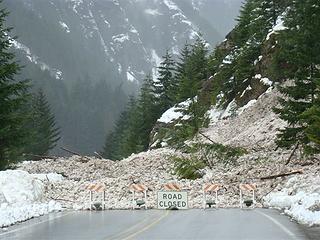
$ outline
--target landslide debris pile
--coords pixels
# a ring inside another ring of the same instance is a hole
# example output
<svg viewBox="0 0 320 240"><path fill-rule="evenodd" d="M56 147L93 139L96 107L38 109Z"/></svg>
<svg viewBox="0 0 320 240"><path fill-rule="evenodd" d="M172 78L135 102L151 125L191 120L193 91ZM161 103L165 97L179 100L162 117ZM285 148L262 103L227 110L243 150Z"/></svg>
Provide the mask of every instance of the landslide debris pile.
<svg viewBox="0 0 320 240"><path fill-rule="evenodd" d="M206 169L204 177L196 180L180 180L171 173L172 164L168 156L174 154L173 150L165 149L159 149L134 155L123 161L115 162L108 160L103 160L95 158L91 158L86 162L81 161L81 157L75 156L68 158L59 158L55 160L50 159L33 162L28 162L21 165L20 168L31 173L45 173L56 172L64 175L64 180L60 182L51 182L44 180L46 191L45 190L44 200L55 200L61 203L64 208L87 209L88 207L89 194L86 188L90 183L104 183L106 187L106 198L107 208L114 209L126 209L131 208L131 204L132 196L129 190L129 186L133 183L140 183L144 184L149 188L148 195L148 207L156 207L156 191L163 189L164 183L174 182L181 186L183 190L189 191L189 207L194 208L202 208L202 189L205 184L210 182L223 184L224 188L219 192L219 207L234 207L239 205L239 183L256 183L258 188L256 195L257 195L258 206L261 206L261 198L274 189L283 179L282 178L260 181L260 177L273 174L282 171L290 171L298 166L290 166L280 169L279 165L283 161L278 152L262 155L255 153L249 154L240 158L238 166L228 168L222 165L218 166L214 169ZM304 166L305 172L310 172L314 170L311 166ZM101 201L101 194L94 194L95 201ZM277 161L269 162L272 158L277 158Z"/></svg>
<svg viewBox="0 0 320 240"><path fill-rule="evenodd" d="M295 155L289 164L285 165L291 151L276 150L274 141L277 129L283 127L284 123L273 114L272 107L276 104L277 92L273 90L265 93L252 105L234 117L215 119L208 128L201 131L214 141L224 144L246 148L247 153L239 158L235 165L226 165L218 160L212 169L206 168L203 172L203 177L195 180L178 179L173 173L172 155L184 155L180 152L167 148L156 149L133 155L121 161L113 161L88 157L84 158L73 156L68 158L48 159L23 163L18 167L31 173L50 173L55 172L64 176L64 181L56 183L43 180L46 184L45 200L57 200L66 208L84 209L88 208L89 193L86 187L91 183L104 183L106 187L106 198L107 208L114 209L124 209L131 208L132 196L128 187L133 183L142 183L148 187L148 207L156 207L156 192L163 189L165 183L175 182L184 190L188 191L189 197L189 208L202 208L202 190L205 183L221 183L224 187L219 193L219 207L235 207L239 205L239 183L253 183L257 185L256 199L261 207L263 197L275 189L278 190L287 178L278 178L266 180L259 180L262 177L299 169L303 170L304 174L320 174L319 165L311 164L299 160L299 155ZM94 194L95 201L100 201L101 194ZM200 136L194 141L209 142Z"/></svg>
<svg viewBox="0 0 320 240"><path fill-rule="evenodd" d="M244 149L255 151L273 151L276 147L275 140L279 129L283 129L287 124L282 120L273 112L273 108L277 106L280 94L276 89L269 88L266 92L261 95L257 100L252 100L253 104L249 104L243 108L237 116L232 116L232 113L222 112L219 118L215 118L211 121L210 126L202 131L207 136L214 141L222 144L246 148ZM208 142L208 140L202 137L203 141ZM224 115L229 115L228 117L224 117Z"/></svg>

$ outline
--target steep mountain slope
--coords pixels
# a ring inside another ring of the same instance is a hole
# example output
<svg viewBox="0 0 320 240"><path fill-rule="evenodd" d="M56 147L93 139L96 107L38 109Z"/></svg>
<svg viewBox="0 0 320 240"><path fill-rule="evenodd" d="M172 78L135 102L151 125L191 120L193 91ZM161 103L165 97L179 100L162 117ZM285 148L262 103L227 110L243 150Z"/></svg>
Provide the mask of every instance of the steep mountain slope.
<svg viewBox="0 0 320 240"><path fill-rule="evenodd" d="M283 24L285 17L285 12L289 2L283 1L277 5L272 2L251 0L246 3L243 8L237 24L231 32L226 37L226 39L219 44L208 58L208 62L211 76L203 82L203 89L198 90L198 97L203 98L202 95L209 95L209 102L200 100L198 104L208 110L204 116L215 120L219 119L232 118L255 103L260 96L285 80L281 78L275 62L279 53L277 38L281 31L286 29ZM167 144L168 139L170 146L173 142L170 139L176 141L175 136L182 132L185 127L195 119L192 116L192 110L189 104L180 103L168 110L164 114L158 121L152 134L151 144L157 143L161 145ZM244 128L234 130L233 134L243 132ZM270 120L274 119L275 113L267 117ZM231 142L232 135L225 135ZM162 134L157 134L161 128ZM272 107L277 105L273 102ZM221 126L216 129L221 129Z"/></svg>
<svg viewBox="0 0 320 240"><path fill-rule="evenodd" d="M209 35L207 41L213 44L222 38L220 34L197 13L187 1L180 2L181 8L173 1L169 0L159 1L143 1L139 0L123 1L113 1L109 0L93 1L59 0L44 1L34 0L14 0L5 2L5 6L11 13L8 20L9 24L14 26L14 33L19 36L19 41L30 49L32 55L37 56L45 63L53 68L61 70L61 78L70 82L87 75L93 79L97 79L108 76L108 82L118 82L126 80L136 85L151 68L157 65L159 59L166 49L171 49L175 52L187 41L193 40L201 29L205 36Z"/></svg>
<svg viewBox="0 0 320 240"><path fill-rule="evenodd" d="M61 144L85 153L91 153L100 149L106 133L113 127L113 123L127 100L127 95L136 94L145 75L149 73L156 74L155 68L159 63L167 48L176 54L186 41L193 41L201 30L210 44L214 44L223 38L211 24L202 17L198 9L193 6L191 1L155 0L151 1L141 0L101 0L97 1L89 0L52 0L48 1L34 0L7 0L2 3L9 10L8 25L14 27L12 34L19 37L12 43L21 62L25 67L20 77L32 79L35 88L43 88L54 111L58 122L62 129Z"/></svg>
<svg viewBox="0 0 320 240"><path fill-rule="evenodd" d="M123 108L126 101L126 96L136 93L145 74L151 73L155 74L155 68L159 63L167 48L176 54L186 41L193 41L201 30L205 39L211 44L216 43L223 38L208 21L202 17L199 9L194 7L192 1L158 0L149 1L143 0L102 0L98 1L88 0L7 0L3 3L10 13L7 24L14 27L13 32L18 38L13 45L22 64L26 66L23 71L21 77L31 79L36 88L43 88L56 115L58 123L62 128L62 136L61 145L69 146L82 152L91 153L101 148L105 134L111 129L118 114Z"/></svg>

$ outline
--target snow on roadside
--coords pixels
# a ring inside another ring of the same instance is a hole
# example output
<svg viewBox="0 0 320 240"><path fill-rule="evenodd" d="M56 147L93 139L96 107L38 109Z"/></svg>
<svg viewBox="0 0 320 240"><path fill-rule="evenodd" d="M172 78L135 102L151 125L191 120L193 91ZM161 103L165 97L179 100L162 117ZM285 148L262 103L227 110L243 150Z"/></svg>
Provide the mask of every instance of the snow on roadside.
<svg viewBox="0 0 320 240"><path fill-rule="evenodd" d="M43 202L42 199L45 189L45 185L44 181L55 182L64 179L61 175L53 173L49 174L29 174L28 172L20 170L9 170L0 172L0 227L8 226L18 222L24 221L31 218L36 217L55 211L61 211L61 204L54 201Z"/></svg>
<svg viewBox="0 0 320 240"><path fill-rule="evenodd" d="M272 192L263 199L265 206L277 208L283 210L288 215L299 222L299 223L306 224L310 226L316 225L320 225L320 177L315 175L307 176L309 175L302 175L298 176L292 177L277 191Z"/></svg>

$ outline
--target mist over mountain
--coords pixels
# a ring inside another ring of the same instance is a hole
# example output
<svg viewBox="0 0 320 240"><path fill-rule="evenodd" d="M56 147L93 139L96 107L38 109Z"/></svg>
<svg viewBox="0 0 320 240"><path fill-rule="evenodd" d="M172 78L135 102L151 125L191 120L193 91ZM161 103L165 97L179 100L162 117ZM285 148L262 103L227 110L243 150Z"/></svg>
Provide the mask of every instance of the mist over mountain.
<svg viewBox="0 0 320 240"><path fill-rule="evenodd" d="M8 25L13 27L12 35L18 36L13 46L21 63L25 66L20 77L31 79L35 89L42 88L47 96L61 130L61 140L59 144L76 150L82 153L91 153L101 149L106 133L113 128L113 123L126 104L128 96L136 94L145 75L149 73L155 76L155 69L159 64L166 50L170 50L173 54L177 54L182 46L187 42L193 42L202 32L202 36L213 48L232 27L239 10L241 1L205 0L197 1L191 0L49 0L4 0L4 6L10 13L8 20Z"/></svg>

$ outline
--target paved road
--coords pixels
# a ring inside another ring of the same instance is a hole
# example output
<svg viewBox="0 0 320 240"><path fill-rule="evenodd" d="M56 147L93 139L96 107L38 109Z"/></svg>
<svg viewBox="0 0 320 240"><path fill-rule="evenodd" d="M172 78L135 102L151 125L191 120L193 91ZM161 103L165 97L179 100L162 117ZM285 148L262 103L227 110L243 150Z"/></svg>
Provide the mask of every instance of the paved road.
<svg viewBox="0 0 320 240"><path fill-rule="evenodd" d="M217 239L221 240L225 239L229 240L236 239L256 240L260 239L273 240L271 239L297 240L312 239L307 236L305 229L274 210L260 209L251 210L229 209L209 210L184 210L175 211L145 210L129 211L122 210L116 211L92 212L74 212L54 214L40 218L34 219L25 223L9 228L6 232L0 232L0 239L7 240L76 240L85 239L87 240L128 239ZM315 239L320 239L320 234L314 233Z"/></svg>

